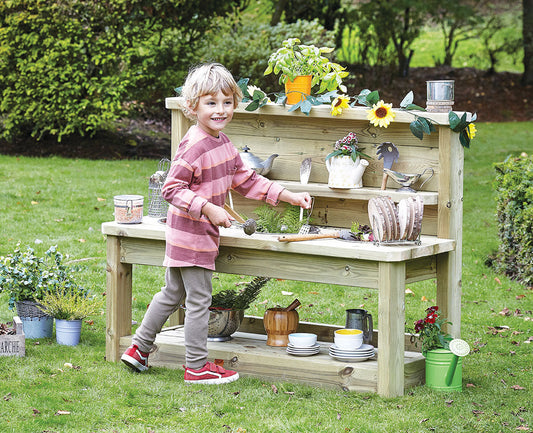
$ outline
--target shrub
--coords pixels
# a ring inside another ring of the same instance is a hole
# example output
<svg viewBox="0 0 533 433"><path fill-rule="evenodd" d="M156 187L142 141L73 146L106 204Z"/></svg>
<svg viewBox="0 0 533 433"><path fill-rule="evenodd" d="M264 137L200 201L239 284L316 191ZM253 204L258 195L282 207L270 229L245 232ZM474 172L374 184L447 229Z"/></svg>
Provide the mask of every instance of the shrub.
<svg viewBox="0 0 533 433"><path fill-rule="evenodd" d="M495 269L508 275L528 285L533 285L533 156L522 155L514 158L508 157L504 162L494 165L497 173L494 183L494 187L497 193L497 213L499 238L501 243L494 262Z"/></svg>

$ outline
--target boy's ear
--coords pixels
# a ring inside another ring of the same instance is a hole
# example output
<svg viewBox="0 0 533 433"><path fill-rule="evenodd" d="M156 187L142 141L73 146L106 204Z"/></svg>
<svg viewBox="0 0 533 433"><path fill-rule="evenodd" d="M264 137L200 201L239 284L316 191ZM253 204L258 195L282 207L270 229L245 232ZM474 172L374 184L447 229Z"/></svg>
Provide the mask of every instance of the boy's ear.
<svg viewBox="0 0 533 433"><path fill-rule="evenodd" d="M192 115L196 115L196 111L191 105L190 101L188 99L185 103L185 107L188 112Z"/></svg>

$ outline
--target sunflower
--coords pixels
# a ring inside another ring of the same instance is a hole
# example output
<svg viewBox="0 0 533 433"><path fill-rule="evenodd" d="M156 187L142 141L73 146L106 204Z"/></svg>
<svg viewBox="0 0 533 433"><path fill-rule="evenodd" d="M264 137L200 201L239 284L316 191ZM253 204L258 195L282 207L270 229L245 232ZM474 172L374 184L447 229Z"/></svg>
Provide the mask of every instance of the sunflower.
<svg viewBox="0 0 533 433"><path fill-rule="evenodd" d="M368 110L368 114L367 119L375 126L384 127L386 128L394 118L396 114L392 110L392 104L385 104L383 100L380 100L378 103L373 105L372 109Z"/></svg>
<svg viewBox="0 0 533 433"><path fill-rule="evenodd" d="M348 103L350 99L350 98L344 95L338 96L340 97L335 98L331 104L331 113L333 116L337 116L341 114L343 109L345 108L349 108Z"/></svg>
<svg viewBox="0 0 533 433"><path fill-rule="evenodd" d="M466 131L469 138L472 139L475 137L477 130L474 123L470 123L467 127Z"/></svg>

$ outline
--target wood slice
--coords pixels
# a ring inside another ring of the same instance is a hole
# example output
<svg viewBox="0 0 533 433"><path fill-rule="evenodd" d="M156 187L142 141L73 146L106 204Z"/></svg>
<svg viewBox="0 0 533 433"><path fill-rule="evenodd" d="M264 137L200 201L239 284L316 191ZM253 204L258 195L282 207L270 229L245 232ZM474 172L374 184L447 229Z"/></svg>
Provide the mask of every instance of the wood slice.
<svg viewBox="0 0 533 433"><path fill-rule="evenodd" d="M384 239L384 217L380 207L378 207L376 197L369 199L368 204L368 209L369 219L372 229L375 241L382 242Z"/></svg>
<svg viewBox="0 0 533 433"><path fill-rule="evenodd" d="M413 219L412 230L411 228L408 238L406 239L413 242L416 238L416 234L419 233L420 229L419 227L420 223L419 212L418 206L413 197L409 197L408 199L412 210Z"/></svg>
<svg viewBox="0 0 533 433"><path fill-rule="evenodd" d="M399 223L400 235L399 240L406 240L411 222L411 215L409 205L407 199L402 199L398 204L398 217Z"/></svg>
<svg viewBox="0 0 533 433"><path fill-rule="evenodd" d="M398 217L398 210L394 202L390 196L384 196L383 200L389 209L389 213L391 220L391 233L390 240L399 240L400 236L400 233Z"/></svg>
<svg viewBox="0 0 533 433"><path fill-rule="evenodd" d="M409 224L406 228L406 240L410 240L412 235L414 225L415 221L415 212L412 199L410 197L406 199L406 203L409 215Z"/></svg>
<svg viewBox="0 0 533 433"><path fill-rule="evenodd" d="M392 216L390 211L383 197L378 197L377 203L380 208L381 208L384 218L384 240L386 241L390 241L391 239L392 227Z"/></svg>
<svg viewBox="0 0 533 433"><path fill-rule="evenodd" d="M416 208L417 214L417 219L413 232L412 236L412 240L417 240L421 232L422 227L423 211L423 201L421 197L419 196L415 196L414 200L414 204Z"/></svg>

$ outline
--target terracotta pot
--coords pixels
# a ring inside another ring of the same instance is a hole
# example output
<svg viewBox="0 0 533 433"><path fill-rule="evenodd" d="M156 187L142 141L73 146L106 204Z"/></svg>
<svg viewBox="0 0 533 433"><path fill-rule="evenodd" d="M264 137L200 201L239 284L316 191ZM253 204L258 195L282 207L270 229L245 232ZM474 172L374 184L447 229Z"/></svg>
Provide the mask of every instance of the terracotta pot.
<svg viewBox="0 0 533 433"><path fill-rule="evenodd" d="M299 322L299 316L297 310L286 311L282 308L269 308L264 315L264 327L267 334L267 340L266 344L270 346L283 347L287 346L289 341L288 335L295 332L297 330Z"/></svg>
<svg viewBox="0 0 533 433"><path fill-rule="evenodd" d="M301 101L303 98L302 92L303 93L310 96L311 90L312 75L306 75L304 76L299 76L295 77L294 81L288 80L285 84L285 91L287 98L287 104L292 105L296 104Z"/></svg>

